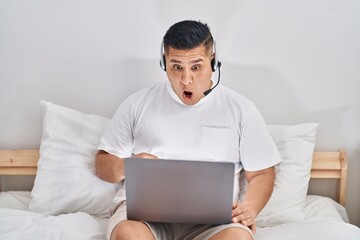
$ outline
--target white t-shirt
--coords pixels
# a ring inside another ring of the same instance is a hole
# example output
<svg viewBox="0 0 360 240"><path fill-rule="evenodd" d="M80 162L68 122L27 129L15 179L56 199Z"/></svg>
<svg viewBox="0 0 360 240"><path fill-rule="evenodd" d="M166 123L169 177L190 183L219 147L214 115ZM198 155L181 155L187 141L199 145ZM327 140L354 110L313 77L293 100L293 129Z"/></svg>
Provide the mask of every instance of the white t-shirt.
<svg viewBox="0 0 360 240"><path fill-rule="evenodd" d="M194 105L184 105L176 95L168 80L145 89L131 95L121 104L102 137L98 148L122 158L143 152L152 154L160 158L170 159L235 162L234 191L234 201L237 201L239 192L239 173L242 168L249 171L255 171L270 167L278 163L280 158L277 148L267 130L264 120L254 104L244 97L234 91L220 85ZM113 202L117 202L125 199L124 189L122 187Z"/></svg>

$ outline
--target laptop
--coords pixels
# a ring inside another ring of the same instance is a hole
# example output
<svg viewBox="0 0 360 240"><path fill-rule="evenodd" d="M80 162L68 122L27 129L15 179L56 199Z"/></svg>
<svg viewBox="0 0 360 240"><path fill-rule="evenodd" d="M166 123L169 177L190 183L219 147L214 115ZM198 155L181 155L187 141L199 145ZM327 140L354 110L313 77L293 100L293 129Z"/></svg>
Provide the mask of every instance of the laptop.
<svg viewBox="0 0 360 240"><path fill-rule="evenodd" d="M125 161L125 179L127 206L127 216L129 220L176 223L209 224L223 224L230 223L232 218L232 206L235 164L228 162L211 162L179 160L128 158Z"/></svg>

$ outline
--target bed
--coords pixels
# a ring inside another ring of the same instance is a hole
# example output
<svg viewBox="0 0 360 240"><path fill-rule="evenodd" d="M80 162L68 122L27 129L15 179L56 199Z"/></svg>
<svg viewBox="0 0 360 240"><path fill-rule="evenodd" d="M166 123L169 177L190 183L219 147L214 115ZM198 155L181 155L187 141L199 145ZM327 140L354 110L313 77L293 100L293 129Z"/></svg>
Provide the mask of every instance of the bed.
<svg viewBox="0 0 360 240"><path fill-rule="evenodd" d="M109 119L96 115L84 113L48 102L41 102L44 114L43 133L40 149L0 149L0 175L36 175L33 189L29 191L5 191L0 193L0 239L105 239L105 231L113 196L122 185L106 183L97 178L95 174L94 160L98 141ZM316 124L301 124L291 126L273 125L269 127L269 131L277 145L283 161L275 168L277 176L273 194L268 204L258 216L256 240L293 240L302 239L353 240L360 239L360 231L358 227L350 224L345 208L347 168L346 151L324 152L314 151ZM309 179L336 179L338 188L336 201L326 197L307 194ZM246 181L241 180L241 190L246 191Z"/></svg>

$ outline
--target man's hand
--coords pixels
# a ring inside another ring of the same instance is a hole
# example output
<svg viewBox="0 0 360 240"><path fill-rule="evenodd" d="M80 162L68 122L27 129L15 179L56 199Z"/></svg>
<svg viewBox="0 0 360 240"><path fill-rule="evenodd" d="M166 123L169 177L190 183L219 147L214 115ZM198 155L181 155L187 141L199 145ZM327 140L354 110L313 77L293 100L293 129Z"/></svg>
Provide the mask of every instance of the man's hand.
<svg viewBox="0 0 360 240"><path fill-rule="evenodd" d="M139 158L155 159L158 159L158 157L154 155L147 153L141 152L143 153L136 154L132 157Z"/></svg>
<svg viewBox="0 0 360 240"><path fill-rule="evenodd" d="M104 151L99 151L96 157L95 163L96 165L96 173L98 177L105 181L112 183L117 183L121 181L125 178L124 173L124 159L120 158L113 154L108 153ZM140 153L133 156L139 158L157 159L158 157L154 155L147 153Z"/></svg>
<svg viewBox="0 0 360 240"><path fill-rule="evenodd" d="M255 235L256 232L256 222L255 220L256 216L255 212L251 210L247 204L245 203L238 202L233 204L232 217L232 222L235 223L239 223L250 228Z"/></svg>

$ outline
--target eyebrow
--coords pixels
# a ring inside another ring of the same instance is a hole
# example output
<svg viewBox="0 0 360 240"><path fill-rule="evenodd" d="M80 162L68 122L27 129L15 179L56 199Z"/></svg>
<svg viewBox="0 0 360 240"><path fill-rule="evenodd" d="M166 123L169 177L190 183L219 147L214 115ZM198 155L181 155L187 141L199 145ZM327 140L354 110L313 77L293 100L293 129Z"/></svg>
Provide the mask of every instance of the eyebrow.
<svg viewBox="0 0 360 240"><path fill-rule="evenodd" d="M172 60L171 58L170 63L181 63L181 61L173 59Z"/></svg>
<svg viewBox="0 0 360 240"><path fill-rule="evenodd" d="M204 60L200 58L201 59L198 59L190 61L190 63L194 64L195 63L203 62ZM170 63L183 63L181 61L173 59L172 60L171 58Z"/></svg>
<svg viewBox="0 0 360 240"><path fill-rule="evenodd" d="M190 63L197 63L205 61L202 59L197 59L197 60L190 61Z"/></svg>

